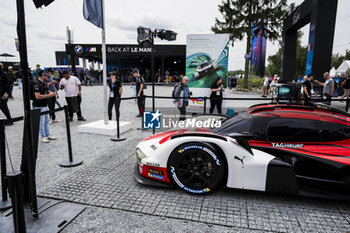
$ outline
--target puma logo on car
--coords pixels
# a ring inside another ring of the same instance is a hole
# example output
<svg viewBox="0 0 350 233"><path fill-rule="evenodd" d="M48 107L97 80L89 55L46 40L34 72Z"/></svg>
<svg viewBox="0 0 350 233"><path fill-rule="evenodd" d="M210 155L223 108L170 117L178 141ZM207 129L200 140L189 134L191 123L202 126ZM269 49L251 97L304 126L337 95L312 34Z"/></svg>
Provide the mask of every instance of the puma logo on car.
<svg viewBox="0 0 350 233"><path fill-rule="evenodd" d="M244 165L243 159L244 161L245 157L245 155L242 159L237 156L234 157L234 158L240 161L241 161L242 165Z"/></svg>

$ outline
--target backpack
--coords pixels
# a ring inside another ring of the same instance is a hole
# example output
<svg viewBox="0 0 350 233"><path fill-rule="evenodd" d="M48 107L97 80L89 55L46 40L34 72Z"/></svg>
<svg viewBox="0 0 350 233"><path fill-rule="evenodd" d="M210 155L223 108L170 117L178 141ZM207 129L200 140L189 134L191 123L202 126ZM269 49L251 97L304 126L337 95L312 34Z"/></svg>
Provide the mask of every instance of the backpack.
<svg viewBox="0 0 350 233"><path fill-rule="evenodd" d="M178 97L177 95L180 93L176 93L177 88L181 85L181 82L177 83L174 87L174 88L172 92L172 98L174 98L174 99Z"/></svg>

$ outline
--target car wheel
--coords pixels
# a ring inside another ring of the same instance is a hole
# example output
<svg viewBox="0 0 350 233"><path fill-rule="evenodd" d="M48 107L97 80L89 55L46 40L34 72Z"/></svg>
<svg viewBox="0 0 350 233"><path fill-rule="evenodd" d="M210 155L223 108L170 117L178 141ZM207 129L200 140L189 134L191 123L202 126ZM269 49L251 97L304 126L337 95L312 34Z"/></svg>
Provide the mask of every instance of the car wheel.
<svg viewBox="0 0 350 233"><path fill-rule="evenodd" d="M215 190L221 185L225 175L225 164L226 162L222 157L211 145L202 143L191 143L182 145L175 149L170 156L168 162L168 174L174 184L188 192L196 194L206 193Z"/></svg>

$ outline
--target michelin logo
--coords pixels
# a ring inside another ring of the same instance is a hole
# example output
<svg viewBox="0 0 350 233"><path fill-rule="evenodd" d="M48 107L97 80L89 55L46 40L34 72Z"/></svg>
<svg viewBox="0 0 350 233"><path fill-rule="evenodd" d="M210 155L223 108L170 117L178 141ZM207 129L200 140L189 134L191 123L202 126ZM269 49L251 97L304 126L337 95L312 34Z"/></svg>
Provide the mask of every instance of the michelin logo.
<svg viewBox="0 0 350 233"><path fill-rule="evenodd" d="M290 148L294 149L299 148L304 148L304 144L300 144L288 143L271 143L272 147L275 148Z"/></svg>

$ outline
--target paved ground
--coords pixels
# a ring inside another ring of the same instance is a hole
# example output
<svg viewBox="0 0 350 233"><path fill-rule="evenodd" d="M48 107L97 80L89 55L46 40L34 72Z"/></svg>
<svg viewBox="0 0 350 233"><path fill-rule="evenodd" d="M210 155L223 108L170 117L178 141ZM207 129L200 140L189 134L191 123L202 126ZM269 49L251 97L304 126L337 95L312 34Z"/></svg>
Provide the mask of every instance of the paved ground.
<svg viewBox="0 0 350 233"><path fill-rule="evenodd" d="M264 193L225 189L212 194L201 196L194 196L175 189L166 189L144 186L135 182L132 176L135 159L135 145L151 133L135 130L140 124L140 119L134 117L137 113L137 106L132 99L121 104L121 120L132 121L133 129L123 135L128 140L121 142L111 142L107 136L100 136L78 133L78 126L83 123L75 121L71 123L74 156L81 158L84 162L82 166L71 168L62 168L58 166L59 162L68 157L65 129L63 123L54 124L50 127L52 134L58 136L59 140L46 144L39 144L37 167L37 189L40 196L79 203L88 206L86 210L67 227L63 232L256 232L266 231L271 232L345 232L350 231L350 202L345 202L266 194ZM102 93L102 86L97 87L87 87L83 89L83 115L90 122L103 118ZM10 152L15 169L19 169L23 126L22 122L18 122L13 126L6 128ZM23 115L23 108L19 90L15 88L15 99L9 102L11 113L15 116ZM232 105L239 110L256 103L256 101L233 101ZM171 100L163 100L155 102L161 109L168 109L171 113L172 105ZM171 95L172 87L157 87L157 95ZM257 93L235 93L229 95L236 97L259 97ZM131 96L131 89L125 85L125 96ZM63 112L57 113L58 119L63 119ZM152 101L147 101L148 107ZM150 88L146 91L150 94Z"/></svg>

